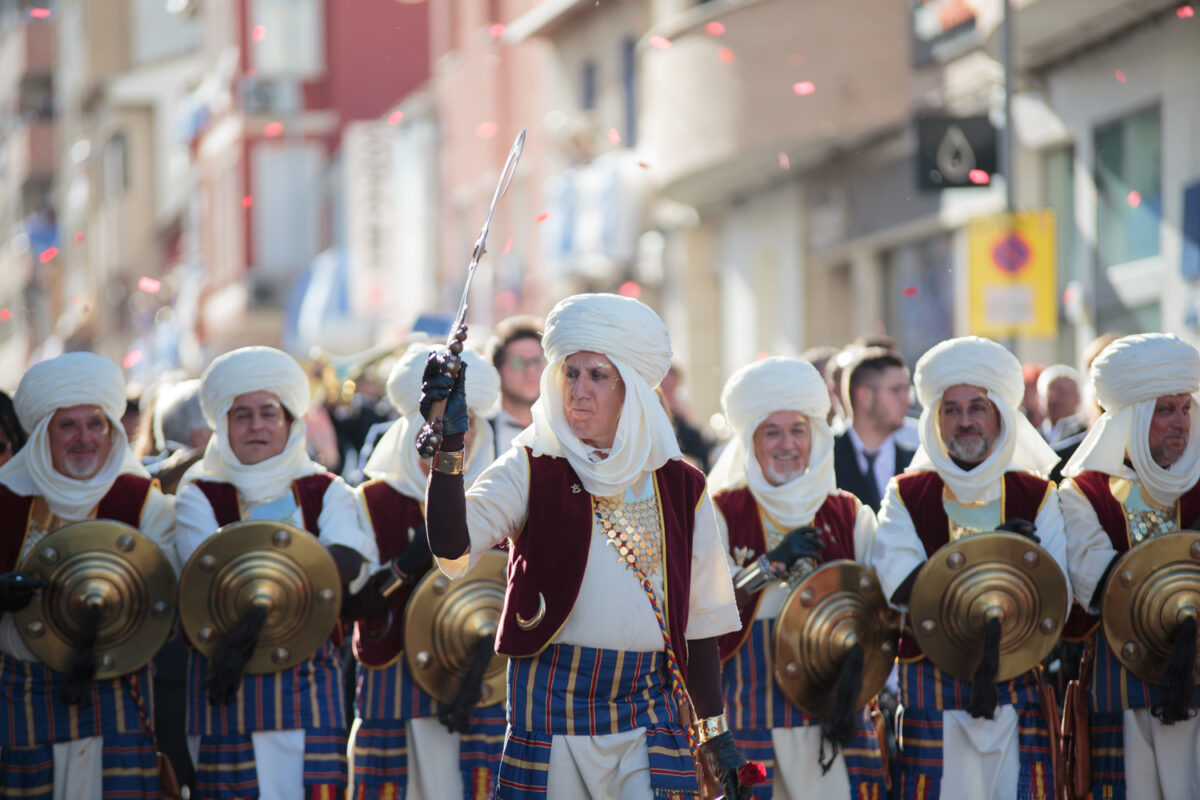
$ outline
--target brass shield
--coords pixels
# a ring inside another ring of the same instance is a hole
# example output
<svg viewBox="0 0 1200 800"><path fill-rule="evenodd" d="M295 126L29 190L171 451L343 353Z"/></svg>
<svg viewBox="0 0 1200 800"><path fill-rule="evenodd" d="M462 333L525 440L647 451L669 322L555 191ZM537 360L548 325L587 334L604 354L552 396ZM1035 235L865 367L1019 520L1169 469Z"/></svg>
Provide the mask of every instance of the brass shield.
<svg viewBox="0 0 1200 800"><path fill-rule="evenodd" d="M23 559L18 569L40 576L48 584L26 608L13 614L19 633L29 648L44 664L61 673L69 672L89 607L97 607L102 614L95 647L97 680L113 678L143 667L169 637L176 614L176 576L165 554L155 543L131 526L111 520L90 520L69 524L44 537Z"/></svg>
<svg viewBox="0 0 1200 800"><path fill-rule="evenodd" d="M885 684L895 660L902 616L887 605L874 570L855 561L842 559L822 564L791 591L777 619L774 634L775 678L787 698L795 705L816 718L825 718L831 711L832 693L843 655L857 642L863 649L863 680L857 706L864 706Z"/></svg>
<svg viewBox="0 0 1200 800"><path fill-rule="evenodd" d="M230 632L251 607L259 604L268 612L254 652L244 671L250 674L269 673L288 668L310 657L333 632L341 609L342 587L335 561L315 535L280 521L245 520L222 527L196 550L185 565L180 579L181 623L193 645L209 658L220 650Z"/></svg>
<svg viewBox="0 0 1200 800"><path fill-rule="evenodd" d="M471 652L481 638L495 639L505 597L507 555L501 552L490 551L481 555L479 561L463 578L452 581L436 569L427 574L415 588L405 610L404 635L404 655L418 685L441 703L450 703L456 695ZM504 701L507 657L495 654L485 670L479 707Z"/></svg>
<svg viewBox="0 0 1200 800"><path fill-rule="evenodd" d="M1138 677L1153 684L1160 682L1171 652L1176 629L1186 616L1200 617L1200 532L1181 531L1148 538L1121 556L1114 566L1101 598L1101 617L1105 635L1112 650L1123 666Z"/></svg>
<svg viewBox="0 0 1200 800"><path fill-rule="evenodd" d="M997 681L1007 681L1031 669L1049 654L1060 635L1069 610L1068 587L1063 573L1051 555L1032 539L1013 533L997 531L967 536L942 546L924 565L914 584L909 607L911 624L918 644L932 663L959 680L971 680L981 657L980 647L988 621L994 617L1002 623Z"/></svg>

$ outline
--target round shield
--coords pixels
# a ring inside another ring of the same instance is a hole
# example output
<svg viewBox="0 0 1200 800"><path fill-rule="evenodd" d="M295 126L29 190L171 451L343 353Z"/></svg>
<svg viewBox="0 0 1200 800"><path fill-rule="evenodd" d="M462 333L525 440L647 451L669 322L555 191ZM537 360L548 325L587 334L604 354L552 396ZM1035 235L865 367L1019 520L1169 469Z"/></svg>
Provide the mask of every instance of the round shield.
<svg viewBox="0 0 1200 800"><path fill-rule="evenodd" d="M1159 683L1173 648L1175 630L1187 616L1200 619L1200 532L1181 531L1145 540L1121 556L1114 566L1101 598L1101 616L1106 638L1115 655L1125 668L1148 683Z"/></svg>
<svg viewBox="0 0 1200 800"><path fill-rule="evenodd" d="M874 570L853 560L836 560L820 566L790 592L777 619L774 634L776 680L789 700L812 716L823 718L830 714L834 688L843 656L857 642L863 649L863 679L857 706L864 706L885 684L895 659L901 624L901 615L889 607L884 597Z"/></svg>
<svg viewBox="0 0 1200 800"><path fill-rule="evenodd" d="M1001 622L998 681L1007 681L1031 669L1050 653L1059 637L1070 607L1066 579L1051 555L1033 540L1017 534L997 531L968 536L946 544L930 557L919 573L910 598L909 614L917 642L930 661L959 680L971 680L981 657L981 645L988 622L993 618Z"/></svg>
<svg viewBox="0 0 1200 800"><path fill-rule="evenodd" d="M314 534L278 521L248 520L224 526L198 548L185 564L180 580L180 595L188 600L180 605L181 624L194 646L208 658L219 652L230 632L254 605L268 611L253 654L244 671L251 674L268 673L286 669L310 657L328 638L338 622L343 589L335 562Z"/></svg>
<svg viewBox="0 0 1200 800"><path fill-rule="evenodd" d="M502 552L487 551L463 578L452 581L435 569L428 573L415 588L405 611L404 634L405 657L418 685L441 703L449 703L454 699L472 652L481 639L494 640L504 604L507 556ZM504 701L507 658L495 653L484 674L480 707Z"/></svg>
<svg viewBox="0 0 1200 800"><path fill-rule="evenodd" d="M44 537L23 559L18 570L37 575L47 582L38 599L13 615L21 637L37 658L57 672L69 673L89 611L94 608L100 611L100 623L95 646L97 680L113 678L135 670L146 664L169 637L176 613L176 576L165 554L154 542L129 525L109 520L91 520L69 524Z"/></svg>

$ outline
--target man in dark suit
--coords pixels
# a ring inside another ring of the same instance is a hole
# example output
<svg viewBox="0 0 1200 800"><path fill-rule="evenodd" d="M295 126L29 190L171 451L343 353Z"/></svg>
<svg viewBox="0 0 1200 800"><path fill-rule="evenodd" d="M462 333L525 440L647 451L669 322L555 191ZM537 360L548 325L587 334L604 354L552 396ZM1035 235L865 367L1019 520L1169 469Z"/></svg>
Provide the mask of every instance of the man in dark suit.
<svg viewBox="0 0 1200 800"><path fill-rule="evenodd" d="M850 414L850 423L846 430L835 438L834 463L837 487L853 494L877 513L890 478L902 472L912 459L914 452L901 446L896 440L896 432L904 426L906 414L911 401L909 371L903 358L897 351L874 347L862 349L842 374L843 403Z"/></svg>

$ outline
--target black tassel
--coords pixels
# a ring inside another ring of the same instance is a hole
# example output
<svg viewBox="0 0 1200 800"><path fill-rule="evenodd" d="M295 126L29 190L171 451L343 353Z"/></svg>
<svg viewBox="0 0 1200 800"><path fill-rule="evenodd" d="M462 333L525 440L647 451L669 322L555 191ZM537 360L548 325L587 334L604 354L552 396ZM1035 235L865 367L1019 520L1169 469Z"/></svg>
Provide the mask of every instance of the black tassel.
<svg viewBox="0 0 1200 800"><path fill-rule="evenodd" d="M72 705L90 705L90 694L88 688L96 673L95 644L99 633L102 611L99 606L91 605L87 610L79 640L80 644L68 671L66 683L61 689L60 698L64 703Z"/></svg>
<svg viewBox="0 0 1200 800"><path fill-rule="evenodd" d="M862 688L864 657L862 645L855 643L843 656L839 666L839 672L833 688L833 699L830 713L821 722L822 743L819 755L819 760L823 774L827 773L836 758L839 749L848 745L858 734L860 714L858 701ZM826 761L824 744L826 740L830 742L832 750Z"/></svg>
<svg viewBox="0 0 1200 800"><path fill-rule="evenodd" d="M254 604L233 628L223 648L210 660L209 673L205 681L205 687L210 705L229 705L236 699L244 668L253 655L259 635L268 615L267 608Z"/></svg>
<svg viewBox="0 0 1200 800"><path fill-rule="evenodd" d="M1196 653L1197 621L1193 616L1187 616L1176 630L1171 653L1160 686L1163 701L1152 708L1152 714L1167 726L1193 717L1196 713L1194 698L1194 665Z"/></svg>
<svg viewBox="0 0 1200 800"><path fill-rule="evenodd" d="M470 714L482 696L483 677L495 651L494 639L490 636L480 639L470 654L459 690L452 702L442 709L439 715L439 721L451 732L466 733L470 725Z"/></svg>
<svg viewBox="0 0 1200 800"><path fill-rule="evenodd" d="M1002 630L1001 621L996 618L990 618L987 623L984 634L982 657L974 675L967 709L972 717L979 718L993 719L998 697L996 682L999 665L999 648Z"/></svg>

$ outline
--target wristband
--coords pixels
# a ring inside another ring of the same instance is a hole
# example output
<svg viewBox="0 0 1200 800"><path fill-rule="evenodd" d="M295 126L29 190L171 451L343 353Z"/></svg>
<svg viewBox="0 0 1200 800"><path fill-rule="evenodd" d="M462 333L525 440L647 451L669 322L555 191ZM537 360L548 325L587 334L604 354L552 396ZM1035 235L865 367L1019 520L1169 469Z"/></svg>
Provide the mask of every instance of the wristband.
<svg viewBox="0 0 1200 800"><path fill-rule="evenodd" d="M465 449L451 452L439 451L435 453L432 460L431 469L449 475L461 475L465 471L463 470Z"/></svg>
<svg viewBox="0 0 1200 800"><path fill-rule="evenodd" d="M696 721L693 725L697 745L702 745L716 737L729 731L727 716L724 712L720 714Z"/></svg>

